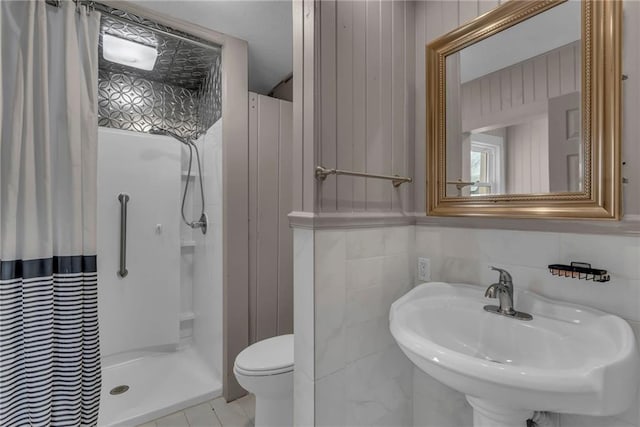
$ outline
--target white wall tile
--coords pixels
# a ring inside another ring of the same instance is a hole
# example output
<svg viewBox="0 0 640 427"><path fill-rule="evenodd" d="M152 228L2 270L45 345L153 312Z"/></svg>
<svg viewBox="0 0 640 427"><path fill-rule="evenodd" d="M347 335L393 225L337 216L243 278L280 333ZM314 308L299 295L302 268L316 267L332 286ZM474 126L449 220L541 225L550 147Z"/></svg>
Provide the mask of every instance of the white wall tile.
<svg viewBox="0 0 640 427"><path fill-rule="evenodd" d="M406 253L411 249L410 245L414 240L414 226L404 226L402 227L388 227L383 229L384 253L386 255L390 255L402 253Z"/></svg>
<svg viewBox="0 0 640 427"><path fill-rule="evenodd" d="M409 408L408 403L412 394L412 365L394 343L385 349L348 365L344 374L346 385L346 425L350 426L365 425L373 425L379 420L386 418L400 408ZM399 419L393 425L401 425Z"/></svg>
<svg viewBox="0 0 640 427"><path fill-rule="evenodd" d="M346 293L346 233L342 231L322 231L315 233L315 282L314 286L315 298L315 379L321 378L344 367L345 331L345 314L347 298Z"/></svg>
<svg viewBox="0 0 640 427"><path fill-rule="evenodd" d="M414 263L414 258L408 253L397 254L388 256L383 259L383 276L385 285L392 285L396 284L404 285L413 281L412 271L412 267Z"/></svg>
<svg viewBox="0 0 640 427"><path fill-rule="evenodd" d="M346 403L346 426L369 426L380 424L384 420L389 425L400 426L407 422L410 408L410 400L412 395L411 388L406 386L411 384L411 379L406 375L386 380L368 389L363 393L356 395L348 395Z"/></svg>
<svg viewBox="0 0 640 427"><path fill-rule="evenodd" d="M295 375L302 372L307 378L314 379L314 368L314 286L314 234L312 230L295 229L293 238L294 242L294 341Z"/></svg>
<svg viewBox="0 0 640 427"><path fill-rule="evenodd" d="M348 260L346 264L347 268L347 287L348 291L355 291L382 284L383 280L383 257L375 257L373 258L368 258Z"/></svg>
<svg viewBox="0 0 640 427"><path fill-rule="evenodd" d="M316 416L315 421L315 426L320 427L324 426L328 427L345 425L346 391L346 382L342 372L335 372L316 381L315 389L316 403L315 412Z"/></svg>
<svg viewBox="0 0 640 427"><path fill-rule="evenodd" d="M594 307L627 319L640 340L640 280L640 237L603 236L499 230L457 229L442 227L418 227L416 228L415 257L425 256L431 259L432 281L462 282L485 286L497 281L496 273L488 269L490 264L506 269L512 274L517 292L525 289L553 299ZM447 409L447 405L437 400L437 404L424 404L425 400L439 399L441 395L453 400L452 390L442 389L443 385L432 380L425 386L425 375L418 370L414 378L414 421L415 425L459 426L462 421L455 416L461 412ZM594 267L610 270L612 281L605 283L555 277L549 273L547 265L553 263L568 263L572 261L591 262ZM562 426L640 426L640 403L616 417L586 417L575 415L561 415Z"/></svg>
<svg viewBox="0 0 640 427"><path fill-rule="evenodd" d="M388 316L391 303L411 288L414 278L412 267L414 263L413 250L413 226L341 231L321 230L315 232L315 281L314 285L315 315L315 420L317 425L410 425L412 416L412 365L396 345L389 331Z"/></svg>
<svg viewBox="0 0 640 427"><path fill-rule="evenodd" d="M366 356L382 351L390 345L394 345L394 341L389 329L388 315L384 315L374 319L352 324L346 328L346 353L345 358L348 363Z"/></svg>
<svg viewBox="0 0 640 427"><path fill-rule="evenodd" d="M346 325L350 326L357 323L374 319L384 313L386 308L383 304L383 285L377 285L365 289L353 291L347 291L347 298Z"/></svg>
<svg viewBox="0 0 640 427"><path fill-rule="evenodd" d="M442 256L441 250L442 246L441 241L441 229L439 228L416 226L415 229L415 252L426 257Z"/></svg>
<svg viewBox="0 0 640 427"><path fill-rule="evenodd" d="M560 258L563 263L574 261L591 263L594 268L606 268L612 276L619 278L640 279L640 239L621 236L606 236L592 235L562 234L560 238Z"/></svg>
<svg viewBox="0 0 640 427"><path fill-rule="evenodd" d="M559 234L553 233L513 231L505 230L477 230L482 251L486 253L488 261L494 263L500 263L512 265L531 266L546 266L557 261L560 256L559 244L560 240Z"/></svg>
<svg viewBox="0 0 640 427"><path fill-rule="evenodd" d="M384 255L385 251L384 239L385 235L384 229L374 228L369 229L363 229L347 230L347 259L368 258ZM397 231L403 227L395 227Z"/></svg>

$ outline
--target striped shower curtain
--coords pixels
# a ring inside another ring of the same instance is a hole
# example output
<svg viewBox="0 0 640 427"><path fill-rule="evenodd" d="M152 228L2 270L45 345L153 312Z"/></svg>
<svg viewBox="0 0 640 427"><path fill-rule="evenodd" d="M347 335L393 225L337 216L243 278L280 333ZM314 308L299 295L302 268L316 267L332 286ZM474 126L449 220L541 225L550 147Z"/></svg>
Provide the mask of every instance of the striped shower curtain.
<svg viewBox="0 0 640 427"><path fill-rule="evenodd" d="M101 381L97 313L96 239L97 65L99 14L76 11L75 3L65 0L59 8L46 5L44 0L31 1L0 1L0 286L0 426L66 426L95 425L97 421Z"/></svg>

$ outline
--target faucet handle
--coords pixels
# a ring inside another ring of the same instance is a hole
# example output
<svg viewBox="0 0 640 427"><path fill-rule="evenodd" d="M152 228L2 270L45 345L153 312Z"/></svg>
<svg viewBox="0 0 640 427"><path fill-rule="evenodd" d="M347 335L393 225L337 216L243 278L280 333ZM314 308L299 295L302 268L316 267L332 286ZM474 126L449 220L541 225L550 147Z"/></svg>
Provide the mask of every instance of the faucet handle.
<svg viewBox="0 0 640 427"><path fill-rule="evenodd" d="M490 266L490 270L498 271L500 275L499 278L499 283L512 283L512 278L509 272L503 269L495 267L496 266Z"/></svg>

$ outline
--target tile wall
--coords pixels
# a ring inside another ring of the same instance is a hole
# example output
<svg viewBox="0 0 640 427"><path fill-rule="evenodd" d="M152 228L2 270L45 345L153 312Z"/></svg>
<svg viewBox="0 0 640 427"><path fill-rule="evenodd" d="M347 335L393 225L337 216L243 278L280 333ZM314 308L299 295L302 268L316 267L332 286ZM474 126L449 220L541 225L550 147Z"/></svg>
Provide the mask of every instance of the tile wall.
<svg viewBox="0 0 640 427"><path fill-rule="evenodd" d="M383 425L410 426L412 418L412 365L394 342L388 327L388 314L391 303L411 288L414 281L413 256L414 226L370 229L336 230L316 230L314 234L315 267L314 292L315 312L314 321L315 343L314 362L315 426L364 426Z"/></svg>
<svg viewBox="0 0 640 427"><path fill-rule="evenodd" d="M428 257L431 261L431 281L463 282L485 286L495 282L497 275L487 267L493 265L507 269L513 276L515 289L526 289L554 299L590 306L621 316L629 322L640 342L640 237L611 236L479 229L447 228L417 226L415 236L415 257ZM441 384L419 371L414 369L414 426L460 427L472 425L472 412L463 395ZM560 427L636 427L640 425L640 402L625 413L615 417L590 417L574 415L560 415ZM573 261L590 262L594 267L609 270L612 280L606 284L552 276L546 266L553 263L569 263Z"/></svg>
<svg viewBox="0 0 640 427"><path fill-rule="evenodd" d="M484 287L494 282L497 276L487 267L494 265L511 271L516 289L526 289L551 298L590 306L621 316L630 323L640 342L640 237L614 236L421 226L338 230L294 230L295 253L296 397L296 425L341 426L373 425L459 427L472 426L472 410L463 395L415 369L398 348L389 332L388 314L391 303L418 282L415 273L418 256L431 260L431 281L466 282ZM564 414L559 417L560 427L640 427L640 400L638 405L615 417L592 417ZM568 263L572 261L588 262L611 273L611 282L599 283L551 276L546 266L552 263Z"/></svg>
<svg viewBox="0 0 640 427"><path fill-rule="evenodd" d="M295 362L294 379L294 426L312 426L314 422L314 338L314 300L313 296L314 276L314 230L302 229L294 229L293 241L294 261L294 358Z"/></svg>

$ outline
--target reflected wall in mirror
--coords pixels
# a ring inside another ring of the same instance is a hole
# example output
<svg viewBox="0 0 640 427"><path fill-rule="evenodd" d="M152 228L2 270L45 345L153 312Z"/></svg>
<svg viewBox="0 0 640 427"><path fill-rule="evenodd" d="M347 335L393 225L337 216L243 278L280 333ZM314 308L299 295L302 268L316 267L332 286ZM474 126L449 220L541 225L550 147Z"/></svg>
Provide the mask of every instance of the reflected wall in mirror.
<svg viewBox="0 0 640 427"><path fill-rule="evenodd" d="M427 48L427 93L429 161L428 212L435 215L474 215L497 216L619 218L620 84L620 1L549 0L525 1L512 0L433 42Z"/></svg>

